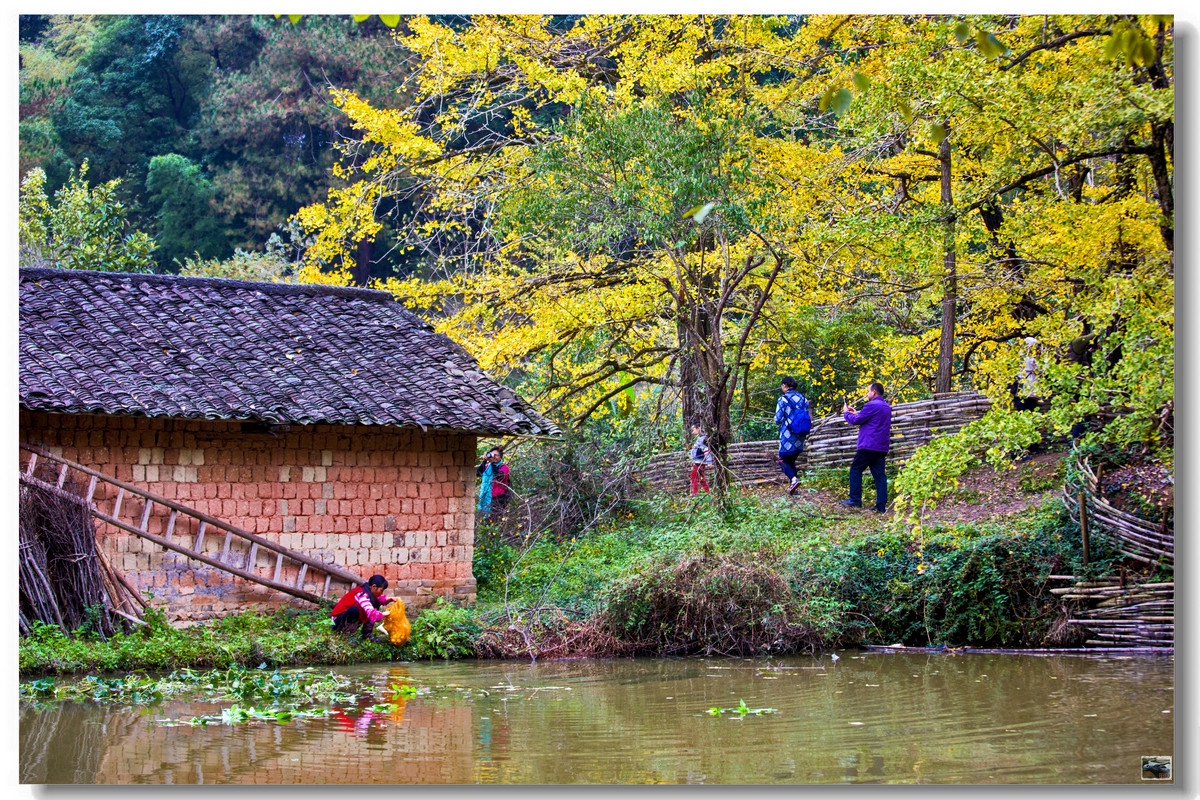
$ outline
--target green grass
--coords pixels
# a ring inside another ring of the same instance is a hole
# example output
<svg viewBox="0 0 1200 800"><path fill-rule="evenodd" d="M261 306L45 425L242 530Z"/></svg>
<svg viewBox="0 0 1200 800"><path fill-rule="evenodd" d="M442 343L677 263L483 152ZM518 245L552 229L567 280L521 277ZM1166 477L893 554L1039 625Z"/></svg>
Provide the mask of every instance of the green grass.
<svg viewBox="0 0 1200 800"><path fill-rule="evenodd" d="M811 644L816 636L827 646L857 642L1029 647L1047 644L1061 607L1047 591L1046 574L1083 574L1078 534L1053 497L1040 509L999 522L927 528L919 537L882 518L823 514L788 498L740 498L723 511L704 498L663 498L638 506L574 539L554 541L548 536L515 546L482 536L475 551L479 603L464 609L444 601L414 616L410 644L401 649L331 632L327 611L246 612L181 630L152 613L149 627L103 641L79 634L68 637L54 626L40 625L20 642L19 661L21 676L188 668L278 667L475 656L475 643L490 629L503 629L533 608L566 608L569 619L611 619L619 604L658 613L646 598L679 598L693 604L706 585L689 586L686 564L697 564L696 581L711 582L742 575L764 587L723 584L731 596L745 589L746 599L770 597L759 616L767 629L791 631L794 641ZM1103 570L1106 556L1094 541L1092 570ZM701 596L698 613L713 607Z"/></svg>
<svg viewBox="0 0 1200 800"><path fill-rule="evenodd" d="M148 614L149 626L110 637L107 642L79 631L69 636L56 626L36 624L34 633L19 640L19 671L22 676L80 673L101 673L138 670L159 671L183 668L275 667L308 664L345 664L397 660L402 652L386 644L360 641L357 634L349 636L332 632L327 610L285 610L274 613L244 612L184 628L171 627L159 613Z"/></svg>

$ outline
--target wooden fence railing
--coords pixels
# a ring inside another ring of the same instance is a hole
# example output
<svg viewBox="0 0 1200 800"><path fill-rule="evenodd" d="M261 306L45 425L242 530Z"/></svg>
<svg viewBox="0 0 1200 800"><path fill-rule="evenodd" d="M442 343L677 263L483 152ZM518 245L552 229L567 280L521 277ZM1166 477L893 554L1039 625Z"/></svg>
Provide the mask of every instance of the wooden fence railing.
<svg viewBox="0 0 1200 800"><path fill-rule="evenodd" d="M20 482L56 493L85 504L95 518L159 546L256 584L317 604L328 604L332 589L338 595L363 582L358 575L335 565L327 564L177 502L57 456L35 445L21 444L19 448L29 454L20 475ZM51 466L58 476L53 483L37 476L38 463ZM79 497L63 489L65 485L87 486L85 493Z"/></svg>
<svg viewBox="0 0 1200 800"><path fill-rule="evenodd" d="M1102 536L1111 540L1121 554L1129 558L1151 566L1162 564L1174 568L1174 529L1171 515L1165 514L1161 523L1153 523L1118 509L1106 500L1100 491L1099 480L1086 458L1077 463L1080 480L1065 482L1063 499L1071 517L1089 537Z"/></svg>
<svg viewBox="0 0 1200 800"><path fill-rule="evenodd" d="M1074 600L1085 605L1068 624L1084 627L1091 638L1084 643L1088 646L1114 648L1139 647L1174 648L1174 582L1126 584L1118 576L1077 583L1073 586L1049 590L1064 600Z"/></svg>
<svg viewBox="0 0 1200 800"><path fill-rule="evenodd" d="M978 392L939 394L928 400L893 405L891 448L888 461L895 464L903 463L920 447L937 436L955 433L972 421L982 416L991 406L990 399ZM847 468L855 454L858 429L846 423L840 415L816 419L806 441L804 452L796 464L798 468ZM778 439L731 444L727 450L732 485L745 485L783 479L776 458ZM639 477L659 491L682 493L689 491L689 459L686 452L676 451L654 455L639 473Z"/></svg>
<svg viewBox="0 0 1200 800"><path fill-rule="evenodd" d="M1091 637L1086 644L1090 646L1116 648L1132 646L1174 648L1174 582L1141 583L1127 581L1123 572L1119 577L1106 577L1051 591L1065 599L1081 602L1084 606L1069 623L1085 628ZM1174 532L1172 515L1166 513L1158 524L1117 509L1103 496L1100 481L1087 458L1076 460L1078 479L1064 482L1063 499L1072 520L1080 525L1085 562L1093 542L1102 539L1113 545L1122 556L1152 567L1174 567Z"/></svg>

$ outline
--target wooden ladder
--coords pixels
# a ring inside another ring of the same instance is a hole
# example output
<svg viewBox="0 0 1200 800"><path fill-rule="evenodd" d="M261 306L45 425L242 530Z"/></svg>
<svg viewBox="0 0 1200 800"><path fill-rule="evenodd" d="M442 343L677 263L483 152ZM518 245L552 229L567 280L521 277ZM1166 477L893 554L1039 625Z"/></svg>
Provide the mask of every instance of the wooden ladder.
<svg viewBox="0 0 1200 800"><path fill-rule="evenodd" d="M20 450L30 453L19 482L43 489L86 505L94 517L162 547L257 584L320 605L329 603L331 588L338 595L363 582L358 575L335 565L327 564L186 506L57 456L36 445L20 444ZM168 511L164 535L160 536L149 531L152 512L157 505ZM130 497L141 502L140 516L135 513L136 523L120 519L122 506ZM102 511L94 497L102 484L115 489L108 512ZM195 534L188 544L176 532L182 520L195 521ZM58 473L55 483L34 475L39 461ZM219 553L204 550L205 540L213 534L224 537ZM86 493L81 496L65 489L69 475L73 478L72 485L87 485ZM280 577L285 568L297 568L297 577L294 583L282 582ZM304 588L307 579L320 591L310 591ZM263 555L266 561L264 575L258 571Z"/></svg>

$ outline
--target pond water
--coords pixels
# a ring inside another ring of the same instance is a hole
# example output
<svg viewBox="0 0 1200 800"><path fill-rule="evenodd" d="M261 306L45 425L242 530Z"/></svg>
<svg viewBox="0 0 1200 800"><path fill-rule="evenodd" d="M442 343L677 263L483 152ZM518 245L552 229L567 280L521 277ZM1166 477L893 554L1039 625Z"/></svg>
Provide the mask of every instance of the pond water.
<svg viewBox="0 0 1200 800"><path fill-rule="evenodd" d="M276 784L281 783L632 783L703 784L814 783L1141 783L1141 756L1173 755L1174 662L1171 656L936 655L845 651L832 658L575 660L538 663L472 662L389 664L336 669L376 687L378 694L323 718L173 728L162 721L220 712L213 703L170 700L146 708L57 701L42 707L20 704L20 780L24 783ZM369 710L398 682L431 692L402 700L386 714ZM707 713L710 708L736 708L743 702L748 709L776 709L768 713Z"/></svg>

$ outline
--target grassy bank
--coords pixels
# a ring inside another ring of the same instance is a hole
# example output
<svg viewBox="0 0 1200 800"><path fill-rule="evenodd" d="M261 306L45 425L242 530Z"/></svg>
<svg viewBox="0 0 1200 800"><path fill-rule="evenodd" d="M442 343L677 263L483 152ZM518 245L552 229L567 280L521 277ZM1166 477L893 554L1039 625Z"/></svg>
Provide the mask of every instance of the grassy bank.
<svg viewBox="0 0 1200 800"><path fill-rule="evenodd" d="M868 644L1031 647L1075 644L1062 607L1048 591L1048 574L1083 574L1078 532L1054 500L1008 518L927 528L917 537L872 514L838 514L815 504L742 496L724 513L702 499L662 499L634 506L573 539L504 540L494 531L479 532L475 563L480 602L465 609L443 603L415 617L410 644L402 649L332 633L325 612L244 613L179 630L152 614L149 627L103 641L81 632L69 637L53 626L42 626L19 644L21 676L111 671L342 664L428 658L662 654L764 655ZM1093 553L1093 570L1105 570L1104 553Z"/></svg>

